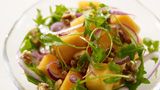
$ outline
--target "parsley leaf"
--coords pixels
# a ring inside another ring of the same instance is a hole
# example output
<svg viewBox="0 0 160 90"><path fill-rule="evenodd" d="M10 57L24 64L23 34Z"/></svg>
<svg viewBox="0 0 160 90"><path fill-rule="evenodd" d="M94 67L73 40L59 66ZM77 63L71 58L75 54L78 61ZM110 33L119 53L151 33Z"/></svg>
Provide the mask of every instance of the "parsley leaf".
<svg viewBox="0 0 160 90"><path fill-rule="evenodd" d="M20 50L22 52L26 50L31 50L32 48L32 44L30 40L31 39L24 39L24 40L21 45Z"/></svg>
<svg viewBox="0 0 160 90"><path fill-rule="evenodd" d="M155 51L159 51L159 47L160 45L159 41L154 41L148 38L144 38L143 41L144 45L147 46L147 49L150 53Z"/></svg>
<svg viewBox="0 0 160 90"><path fill-rule="evenodd" d="M150 83L148 79L143 76L146 74L146 73L144 69L144 64L143 57L143 53L144 49L142 49L138 51L138 55L141 62L140 66L138 67L138 71L136 73L136 83L132 83L128 82L125 83L126 85L129 89L130 90L136 90L139 85L143 83L146 84Z"/></svg>
<svg viewBox="0 0 160 90"><path fill-rule="evenodd" d="M121 73L122 71L121 67L113 61L112 61L108 63L108 66L110 70L117 73Z"/></svg>
<svg viewBox="0 0 160 90"><path fill-rule="evenodd" d="M38 69L37 70L37 66L33 64L26 64L27 67L38 75L39 75L40 79L41 77L42 82L47 83L49 85L49 89L52 90L54 89L55 85L55 81L51 79L45 75L44 74L43 72ZM26 75L29 81L35 84L39 84L41 82L37 81L35 81L37 80L32 77L28 75Z"/></svg>
<svg viewBox="0 0 160 90"><path fill-rule="evenodd" d="M57 36L52 34L47 34L45 35L41 35L40 40L41 38L41 42L45 45L52 46L53 45L57 46L66 44Z"/></svg>
<svg viewBox="0 0 160 90"><path fill-rule="evenodd" d="M26 73L27 80L32 83L36 85L37 85L41 82L31 76L27 74Z"/></svg>
<svg viewBox="0 0 160 90"><path fill-rule="evenodd" d="M120 77L109 77L111 78L107 78L103 80L106 84L109 84L117 82L122 78Z"/></svg>
<svg viewBox="0 0 160 90"><path fill-rule="evenodd" d="M82 83L81 85L81 80L77 80L76 85L71 89L74 90L87 90L83 85Z"/></svg>
<svg viewBox="0 0 160 90"><path fill-rule="evenodd" d="M142 45L137 45L137 46L133 44L128 44L130 45L124 45L126 46L122 47L118 53L118 56L121 58L125 58L123 57L129 56L131 60L135 60L134 59L136 53L141 51L145 49L144 48Z"/></svg>
<svg viewBox="0 0 160 90"><path fill-rule="evenodd" d="M56 5L56 9L54 13L51 7L50 8L51 18L51 22L50 20L49 25L53 24L55 22L60 21L61 18L65 11L66 12L68 9L63 5Z"/></svg>
<svg viewBox="0 0 160 90"><path fill-rule="evenodd" d="M143 44L147 47L148 52L150 53L154 52L159 51L160 42L158 41L154 41L148 38L144 38L143 40ZM154 57L151 59L155 61L155 64L158 60L158 57Z"/></svg>
<svg viewBox="0 0 160 90"><path fill-rule="evenodd" d="M90 57L86 51L80 58L80 60L78 60L76 70L80 71L83 67L85 64L86 62L87 64L90 60Z"/></svg>
<svg viewBox="0 0 160 90"><path fill-rule="evenodd" d="M41 34L38 29L34 29L30 31L25 37L20 47L20 52L22 52L26 50L31 51L29 50L37 49L38 48L39 38L39 37Z"/></svg>
<svg viewBox="0 0 160 90"><path fill-rule="evenodd" d="M36 19L34 19L35 22L38 26L45 23L45 20L43 16L42 15L41 11L38 9L37 10L37 15Z"/></svg>

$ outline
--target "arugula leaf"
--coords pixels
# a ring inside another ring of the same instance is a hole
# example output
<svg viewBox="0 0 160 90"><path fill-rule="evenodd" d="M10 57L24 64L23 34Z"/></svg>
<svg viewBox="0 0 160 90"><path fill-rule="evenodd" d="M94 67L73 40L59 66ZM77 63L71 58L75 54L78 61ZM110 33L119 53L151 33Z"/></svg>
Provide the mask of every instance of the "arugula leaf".
<svg viewBox="0 0 160 90"><path fill-rule="evenodd" d="M84 85L80 83L81 81L82 80L77 80L76 85L71 89L74 90L88 90L83 86Z"/></svg>
<svg viewBox="0 0 160 90"><path fill-rule="evenodd" d="M120 66L120 65L117 64L113 61L112 61L108 63L108 66L110 70L116 72L117 73L121 73L122 71L122 70Z"/></svg>
<svg viewBox="0 0 160 90"><path fill-rule="evenodd" d="M56 9L54 13L51 7L50 8L51 18L51 22L50 20L49 25L53 24L55 22L60 21L61 18L65 11L66 12L68 9L63 5L56 5Z"/></svg>
<svg viewBox="0 0 160 90"><path fill-rule="evenodd" d="M132 59L130 60L134 60L135 54L145 49L144 48L142 45L137 45L137 46L133 44L128 44L130 45L124 45L126 46L122 47L118 53L118 55L120 58L124 58L124 57L128 56Z"/></svg>
<svg viewBox="0 0 160 90"><path fill-rule="evenodd" d="M31 76L26 74L27 80L32 83L36 85L37 85L41 82Z"/></svg>
<svg viewBox="0 0 160 90"><path fill-rule="evenodd" d="M42 15L41 11L38 9L37 10L37 15L36 19L34 19L35 22L38 26L42 24L42 26L45 22L45 20L43 16Z"/></svg>
<svg viewBox="0 0 160 90"><path fill-rule="evenodd" d="M140 66L138 67L138 71L136 73L136 83L134 83L126 82L125 85L131 90L136 90L139 85L143 83L146 84L150 83L148 79L143 76L146 74L146 73L144 69L144 64L143 57L143 53L144 49L142 49L138 51L138 55L141 62Z"/></svg>
<svg viewBox="0 0 160 90"><path fill-rule="evenodd" d="M101 48L97 46L92 42L88 42L88 43L91 47L93 51L92 55L94 62L99 63L103 61L106 56L106 54L105 50L104 50Z"/></svg>
<svg viewBox="0 0 160 90"><path fill-rule="evenodd" d="M101 10L102 9L91 9L89 13L85 16L85 30L84 35L89 35L90 37L91 32L91 28L94 26L98 28L98 27L102 27L106 29L110 30L110 28L109 23L106 21L109 17L109 13L108 15L104 15Z"/></svg>
<svg viewBox="0 0 160 90"><path fill-rule="evenodd" d="M41 81L48 84L50 89L53 90L54 90L55 85L55 81L46 76L43 72L38 69L37 70L37 66L33 64L26 64L27 67L38 75L39 75L39 77L43 80ZM29 81L35 84L37 84L42 83L38 81L32 77L28 75L26 75Z"/></svg>
<svg viewBox="0 0 160 90"><path fill-rule="evenodd" d="M160 42L158 41L154 41L148 38L144 38L143 41L144 45L147 46L147 49L150 53L155 51L159 51Z"/></svg>
<svg viewBox="0 0 160 90"><path fill-rule="evenodd" d="M118 82L121 78L122 77L109 77L111 78L107 78L103 80L106 84L109 84Z"/></svg>
<svg viewBox="0 0 160 90"><path fill-rule="evenodd" d="M20 51L21 53L26 50L30 50L28 51L35 49L39 48L38 47L37 43L39 42L39 37L41 33L37 30L39 29L34 29L30 31L25 37L20 47ZM34 34L33 35L33 33L34 33Z"/></svg>
<svg viewBox="0 0 160 90"><path fill-rule="evenodd" d="M154 52L159 51L160 41L154 41L148 38L144 38L143 40L143 44L147 47L148 52L150 53ZM152 61L153 59L156 64L158 60L158 57L154 57L153 56Z"/></svg>
<svg viewBox="0 0 160 90"><path fill-rule="evenodd" d="M66 44L57 36L52 34L47 34L45 35L41 35L40 40L41 38L41 42L45 45L52 46L53 45L57 46Z"/></svg>
<svg viewBox="0 0 160 90"><path fill-rule="evenodd" d="M22 52L26 50L31 50L32 48L32 44L30 40L31 39L24 39L24 40L21 45L20 50L20 52Z"/></svg>
<svg viewBox="0 0 160 90"><path fill-rule="evenodd" d="M80 60L78 60L76 70L80 71L83 67L85 64L86 63L90 61L90 58L87 52L85 52L80 58Z"/></svg>

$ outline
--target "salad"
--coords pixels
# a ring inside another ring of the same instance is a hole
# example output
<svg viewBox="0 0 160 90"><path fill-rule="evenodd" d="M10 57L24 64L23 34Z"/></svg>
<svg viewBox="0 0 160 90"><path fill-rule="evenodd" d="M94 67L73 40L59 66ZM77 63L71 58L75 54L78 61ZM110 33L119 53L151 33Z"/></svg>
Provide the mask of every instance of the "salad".
<svg viewBox="0 0 160 90"><path fill-rule="evenodd" d="M142 84L149 84L150 82L148 79L153 75L157 68L147 77L145 77L146 72L144 68L144 61L151 59L157 64L159 57L159 41L147 38L143 38L139 37L140 28L132 18L132 14L120 11L117 8L111 7L103 3L98 2L94 1L80 1L78 4L78 8L69 8L63 5L56 5L55 10L51 7L49 7L50 15L43 17L41 10L37 9L37 17L33 20L36 24L35 28L29 31L25 37L20 47L20 56L21 60L19 62L20 66L22 67L29 82L37 85L37 90L117 90L125 88L131 90L135 90Z"/></svg>

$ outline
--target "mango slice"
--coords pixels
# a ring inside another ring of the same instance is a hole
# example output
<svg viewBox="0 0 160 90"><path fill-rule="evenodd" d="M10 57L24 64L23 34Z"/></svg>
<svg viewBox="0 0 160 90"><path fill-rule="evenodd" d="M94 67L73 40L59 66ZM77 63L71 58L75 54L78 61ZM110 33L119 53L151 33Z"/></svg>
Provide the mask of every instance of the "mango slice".
<svg viewBox="0 0 160 90"><path fill-rule="evenodd" d="M108 84L104 83L104 80L103 82L104 78L96 78L98 79L87 80L86 85L88 89L89 90L113 90L114 86L118 84L116 83ZM103 63L100 65L104 68L100 69L98 69L91 66L89 66L87 73L88 75L89 73L88 78L94 78L96 76L103 76L107 74L113 74L113 72L108 69L108 65ZM93 73L90 73L91 70Z"/></svg>
<svg viewBox="0 0 160 90"><path fill-rule="evenodd" d="M111 23L117 24L116 23L119 23L118 20L124 25L134 31L134 32L139 33L140 30L139 26L137 25L130 16L127 15L115 15L111 17ZM115 17L117 17L115 18ZM119 19L117 20L117 19ZM117 18L117 19L116 18Z"/></svg>
<svg viewBox="0 0 160 90"><path fill-rule="evenodd" d="M57 60L57 59L54 55L48 54L46 55L45 55L40 63L37 68L46 74L47 74L47 72L46 68L48 64Z"/></svg>
<svg viewBox="0 0 160 90"><path fill-rule="evenodd" d="M82 75L81 77L80 73L70 70L67 75L60 88L60 90L72 90L72 89L75 84L75 83L71 81L71 77L76 77L78 79L76 80L81 79Z"/></svg>
<svg viewBox="0 0 160 90"><path fill-rule="evenodd" d="M75 19L70 23L71 27L76 26L76 25L84 23L85 19L85 17L83 15ZM75 31L81 32L84 32L85 28L84 26L79 28Z"/></svg>
<svg viewBox="0 0 160 90"><path fill-rule="evenodd" d="M54 46L55 51L58 56L58 57L62 57L60 58L64 60L66 64L69 64L71 60L72 59L74 54L82 50L83 49L78 49L73 47L67 46ZM80 38L80 35L76 35L77 34L75 33L72 34L76 34L74 35L68 35L64 36L61 38L64 42L74 45L78 47L83 47L87 46L87 43L83 40Z"/></svg>
<svg viewBox="0 0 160 90"><path fill-rule="evenodd" d="M80 9L84 9L85 10L90 8L91 7L90 4L93 4L97 9L99 6L99 2L93 1L90 2L85 0L83 0L78 3L80 4L78 4Z"/></svg>

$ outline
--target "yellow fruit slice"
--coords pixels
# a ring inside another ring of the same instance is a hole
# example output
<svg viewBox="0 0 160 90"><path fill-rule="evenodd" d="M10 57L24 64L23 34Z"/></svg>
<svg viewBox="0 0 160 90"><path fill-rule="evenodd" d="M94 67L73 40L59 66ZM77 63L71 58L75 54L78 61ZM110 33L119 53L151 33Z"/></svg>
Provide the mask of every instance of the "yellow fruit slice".
<svg viewBox="0 0 160 90"><path fill-rule="evenodd" d="M140 30L139 26L134 22L133 19L129 16L128 15L114 15L114 16L111 16L111 23L117 24L116 23L119 23L119 22L124 25L126 26L135 32L138 33ZM116 18L118 18L116 19ZM119 19L117 20L117 19ZM118 21L118 20L120 20Z"/></svg>
<svg viewBox="0 0 160 90"><path fill-rule="evenodd" d="M82 75L81 77L80 73L70 70L67 75L60 88L60 90L72 90L72 89L75 84L72 80L71 82L71 78L73 78L73 77L77 79L77 80L80 79L81 79Z"/></svg>

